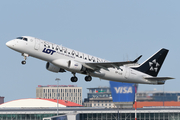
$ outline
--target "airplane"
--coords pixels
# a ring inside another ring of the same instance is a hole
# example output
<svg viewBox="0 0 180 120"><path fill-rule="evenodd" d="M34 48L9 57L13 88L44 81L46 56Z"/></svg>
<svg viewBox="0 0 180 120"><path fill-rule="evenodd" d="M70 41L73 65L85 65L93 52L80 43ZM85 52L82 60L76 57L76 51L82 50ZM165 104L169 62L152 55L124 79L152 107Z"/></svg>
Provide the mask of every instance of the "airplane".
<svg viewBox="0 0 180 120"><path fill-rule="evenodd" d="M168 50L164 48L161 49L156 53L144 62L141 64L137 64L138 60L142 57L142 55L133 61L115 62L111 62L97 57L80 52L77 51L66 47L42 40L34 37L26 36L21 36L23 37L18 37L15 39L11 40L6 43L6 46L16 51L21 53L24 58L25 59L21 62L23 65L26 64L26 60L28 56L34 57L40 59L44 61L47 61L46 65L46 69L52 72L57 72L55 73L69 71L74 75L70 78L72 82L77 82L78 78L76 77L76 73L85 74L85 81L89 82L90 81L92 80L92 77L97 77L101 79L112 81L129 83L150 84L164 84L166 80L170 79L174 79L175 78L167 77L157 77L157 76L169 50Z"/></svg>

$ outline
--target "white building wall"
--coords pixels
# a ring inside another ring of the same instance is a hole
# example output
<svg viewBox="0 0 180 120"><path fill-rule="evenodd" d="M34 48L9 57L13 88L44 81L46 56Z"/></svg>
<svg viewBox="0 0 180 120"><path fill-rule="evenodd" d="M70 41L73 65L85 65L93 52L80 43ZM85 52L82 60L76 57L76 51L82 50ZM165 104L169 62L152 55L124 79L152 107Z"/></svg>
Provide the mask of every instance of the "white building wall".
<svg viewBox="0 0 180 120"><path fill-rule="evenodd" d="M70 101L78 104L82 105L82 87L58 87L58 99ZM57 87L37 87L36 90L36 98L40 98L53 99L57 99Z"/></svg>

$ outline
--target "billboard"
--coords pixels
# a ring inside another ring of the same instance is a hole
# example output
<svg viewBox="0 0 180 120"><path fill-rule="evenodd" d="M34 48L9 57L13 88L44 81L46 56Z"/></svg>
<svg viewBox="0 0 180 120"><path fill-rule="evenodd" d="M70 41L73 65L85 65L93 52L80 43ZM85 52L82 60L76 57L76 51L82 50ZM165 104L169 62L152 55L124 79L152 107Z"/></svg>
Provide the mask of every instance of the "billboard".
<svg viewBox="0 0 180 120"><path fill-rule="evenodd" d="M135 92L137 88L136 89L136 84L132 83L128 83L116 82L110 81L110 85L111 93L113 101L114 102L134 102L135 98Z"/></svg>

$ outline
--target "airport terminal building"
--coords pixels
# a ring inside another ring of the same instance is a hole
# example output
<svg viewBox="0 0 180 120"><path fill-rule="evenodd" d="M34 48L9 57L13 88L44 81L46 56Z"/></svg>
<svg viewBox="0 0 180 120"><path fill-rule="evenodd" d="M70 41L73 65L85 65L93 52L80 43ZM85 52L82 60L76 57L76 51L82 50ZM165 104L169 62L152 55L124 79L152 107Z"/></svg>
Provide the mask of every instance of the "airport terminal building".
<svg viewBox="0 0 180 120"><path fill-rule="evenodd" d="M59 113L57 117L57 109L55 108L41 108L37 109L33 108L26 109L28 108L21 108L11 109L13 108L5 109L0 109L0 120L57 120L61 120L60 117L65 115L65 119L62 120L135 120L135 110L133 109L117 109L107 108L109 109L101 108L88 108L90 107L75 108L69 107L71 108L59 108ZM171 107L167 107L165 108L145 108L137 109L137 120L180 120L180 108Z"/></svg>
<svg viewBox="0 0 180 120"><path fill-rule="evenodd" d="M113 93L111 97L111 93L113 90L108 87L87 88L89 89L88 97L85 101L85 106L81 106L81 102L76 103L72 101L68 101L68 99L72 100L72 97L77 97L78 101L78 96L82 98L82 88L80 88L69 86L62 86L58 90L58 98L64 97L64 101L63 99L58 100L58 104L56 98L57 90L57 86L38 86L36 93L37 98L31 99L23 99L7 102L0 105L0 120L135 120L135 105L130 108L114 107ZM151 92L144 93L138 92L137 95L138 100L136 114L137 112L137 120L180 120L180 110L179 93L165 93L157 92L149 93ZM122 84L124 85L116 88L114 93L119 95L114 98L123 100L124 96L129 94L133 99L132 94L134 95L133 86L124 86L126 84ZM63 96L63 93L65 94L68 96ZM173 101L167 101L171 99ZM75 95L77 91L77 96ZM162 99L162 95L164 96ZM78 91L79 88L79 93Z"/></svg>

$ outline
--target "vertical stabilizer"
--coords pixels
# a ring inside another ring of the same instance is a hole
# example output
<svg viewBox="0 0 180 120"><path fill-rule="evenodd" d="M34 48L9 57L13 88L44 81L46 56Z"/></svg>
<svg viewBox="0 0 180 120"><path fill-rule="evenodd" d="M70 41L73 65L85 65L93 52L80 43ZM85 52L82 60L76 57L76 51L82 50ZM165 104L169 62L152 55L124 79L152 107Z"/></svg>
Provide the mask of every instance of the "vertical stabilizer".
<svg viewBox="0 0 180 120"><path fill-rule="evenodd" d="M137 68L133 68L135 69L142 72L155 77L157 76L162 65L166 57L169 50L163 48L160 50L152 56L138 67Z"/></svg>

